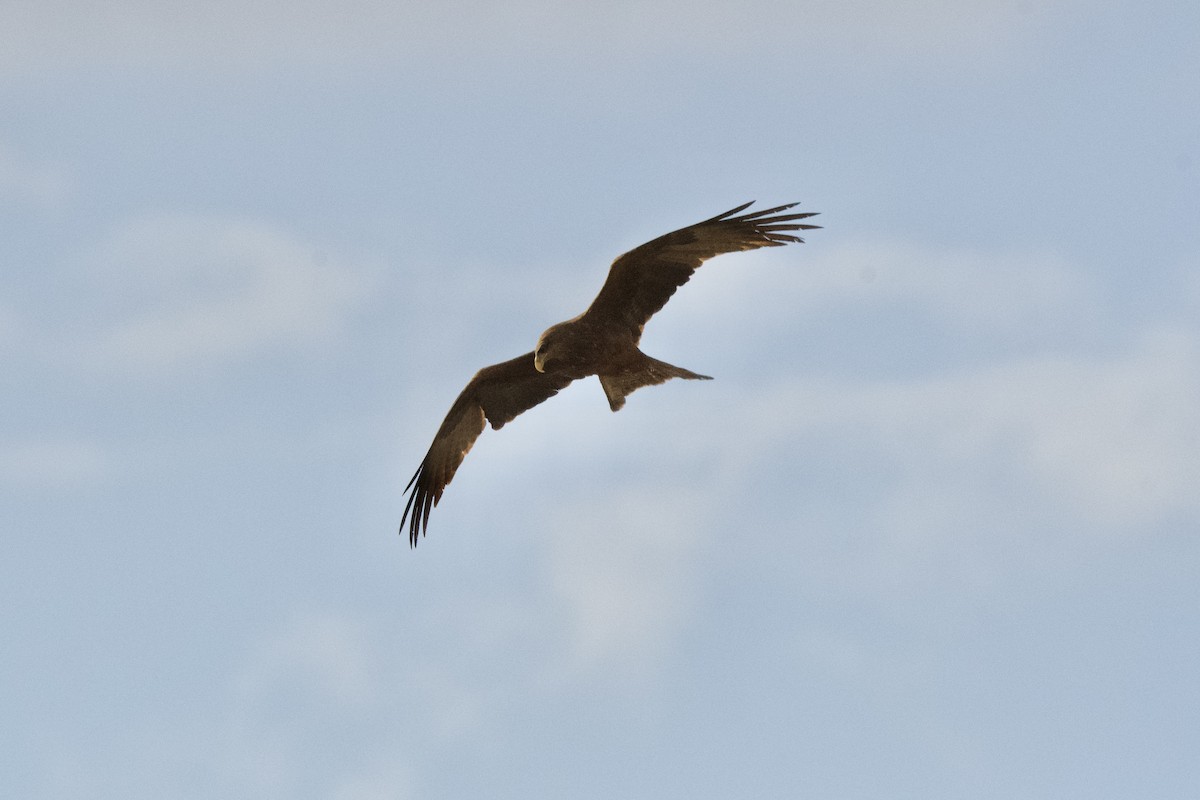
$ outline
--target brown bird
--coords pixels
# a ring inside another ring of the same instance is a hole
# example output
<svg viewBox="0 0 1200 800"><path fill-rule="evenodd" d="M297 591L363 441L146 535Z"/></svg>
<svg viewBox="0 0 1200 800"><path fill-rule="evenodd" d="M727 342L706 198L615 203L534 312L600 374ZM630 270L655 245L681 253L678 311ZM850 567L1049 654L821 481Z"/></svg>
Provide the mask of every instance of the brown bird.
<svg viewBox="0 0 1200 800"><path fill-rule="evenodd" d="M662 383L672 378L706 380L710 378L647 356L637 347L645 324L704 261L720 254L802 242L802 238L784 232L820 228L796 222L816 213L778 214L797 205L791 204L737 216L752 204L746 203L712 218L656 238L615 259L606 280L591 306L577 317L552 326L540 335L534 351L479 370L457 397L405 492L411 491L401 520L401 534L408 519L411 547L427 528L429 515L486 423L497 430L520 414L550 398L576 379L597 375L613 412L623 407L626 396L640 387Z"/></svg>

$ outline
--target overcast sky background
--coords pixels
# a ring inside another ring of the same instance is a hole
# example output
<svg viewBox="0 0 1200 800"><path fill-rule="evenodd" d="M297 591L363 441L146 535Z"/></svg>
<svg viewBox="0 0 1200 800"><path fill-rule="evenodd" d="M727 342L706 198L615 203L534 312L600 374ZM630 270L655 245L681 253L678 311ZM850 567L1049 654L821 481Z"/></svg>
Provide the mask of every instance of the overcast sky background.
<svg viewBox="0 0 1200 800"><path fill-rule="evenodd" d="M1186 0L687 2L206 2L0 2L0 490L4 533L0 553L0 788L11 798L123 798L1197 798L1200 790L1200 5ZM710 261L647 327L644 350L717 379L643 389L616 415L591 379L477 442L414 552L397 532L407 482L452 400L476 369L530 350L541 330L584 309L619 252L749 200L823 212L807 243Z"/></svg>

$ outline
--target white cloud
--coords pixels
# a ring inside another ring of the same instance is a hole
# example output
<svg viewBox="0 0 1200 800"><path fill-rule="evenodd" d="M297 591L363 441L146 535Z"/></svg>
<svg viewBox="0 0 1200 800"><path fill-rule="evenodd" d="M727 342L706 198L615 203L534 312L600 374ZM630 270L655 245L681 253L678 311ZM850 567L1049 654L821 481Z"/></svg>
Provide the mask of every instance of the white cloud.
<svg viewBox="0 0 1200 800"><path fill-rule="evenodd" d="M135 221L116 234L96 258L96 277L108 286L110 298L119 308L119 318L107 324L94 350L101 364L160 371L243 359L267 350L310 345L335 334L342 319L362 296L370 279L366 271L332 259L317 248L262 224L240 220L174 216L159 216Z"/></svg>

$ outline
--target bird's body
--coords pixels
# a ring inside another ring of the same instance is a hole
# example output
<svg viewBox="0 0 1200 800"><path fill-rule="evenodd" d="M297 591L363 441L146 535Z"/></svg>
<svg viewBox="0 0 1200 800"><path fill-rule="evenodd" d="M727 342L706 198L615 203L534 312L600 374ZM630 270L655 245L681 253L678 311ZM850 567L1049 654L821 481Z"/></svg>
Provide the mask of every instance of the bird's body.
<svg viewBox="0 0 1200 800"><path fill-rule="evenodd" d="M592 319L586 313L550 327L540 336L534 351L534 367L540 372L551 371L563 372L576 379L599 373L605 368L618 362L638 345L638 338L622 327L607 320Z"/></svg>
<svg viewBox="0 0 1200 800"><path fill-rule="evenodd" d="M749 206L749 202L723 214L652 240L616 259L601 290L589 308L575 318L551 326L539 338L534 351L478 371L456 399L406 490L411 490L400 528L408 520L411 545L427 527L429 514L487 421L496 430L524 411L548 399L573 381L597 374L613 412L624 406L626 396L639 388L675 378L700 379L710 378L647 356L638 347L644 325L705 260L719 254L804 241L785 232L819 227L795 222L815 215L811 213L779 214L795 204L783 206L734 217Z"/></svg>

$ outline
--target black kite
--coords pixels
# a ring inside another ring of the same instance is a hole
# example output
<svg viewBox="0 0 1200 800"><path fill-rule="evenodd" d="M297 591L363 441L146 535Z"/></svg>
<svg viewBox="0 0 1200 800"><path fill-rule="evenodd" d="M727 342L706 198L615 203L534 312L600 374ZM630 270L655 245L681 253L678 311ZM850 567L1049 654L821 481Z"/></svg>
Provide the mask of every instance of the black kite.
<svg viewBox="0 0 1200 800"><path fill-rule="evenodd" d="M484 427L486 421L497 430L520 414L550 398L573 381L596 374L614 412L625 404L625 397L640 387L662 383L672 378L711 379L649 357L637 348L644 325L705 260L721 254L804 241L785 232L820 227L796 222L816 213L777 214L797 205L791 204L734 217L753 203L747 203L715 217L665 235L640 246L616 259L599 294L584 314L550 327L540 336L534 351L480 370L458 396L436 434L428 452L405 490L411 492L402 517L401 530L408 519L411 547L427 528L429 514Z"/></svg>

